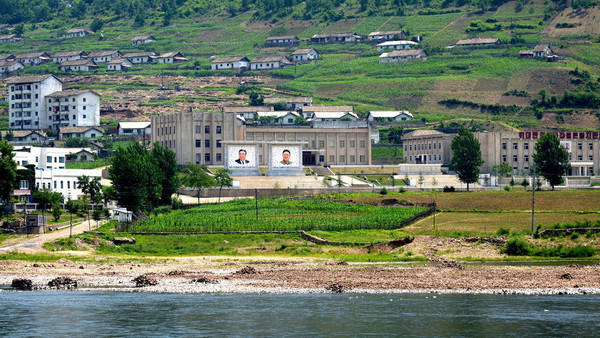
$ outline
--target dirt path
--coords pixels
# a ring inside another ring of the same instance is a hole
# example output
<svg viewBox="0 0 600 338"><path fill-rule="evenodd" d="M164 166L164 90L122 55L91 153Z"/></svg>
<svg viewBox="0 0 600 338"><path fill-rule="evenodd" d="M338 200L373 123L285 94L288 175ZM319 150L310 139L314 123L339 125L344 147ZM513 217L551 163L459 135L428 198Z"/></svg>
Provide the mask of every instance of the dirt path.
<svg viewBox="0 0 600 338"><path fill-rule="evenodd" d="M29 235L34 237L18 243L8 244L11 241L6 241L3 246L0 246L0 252L15 251L31 253L42 252L48 252L43 247L44 243L53 241L62 238L69 237L70 229L71 228L67 227L60 230L49 232L39 235ZM76 235L84 232L90 230L90 222L91 224L91 229L96 229L106 221L97 222L93 220L91 222L85 221L73 225L72 234Z"/></svg>

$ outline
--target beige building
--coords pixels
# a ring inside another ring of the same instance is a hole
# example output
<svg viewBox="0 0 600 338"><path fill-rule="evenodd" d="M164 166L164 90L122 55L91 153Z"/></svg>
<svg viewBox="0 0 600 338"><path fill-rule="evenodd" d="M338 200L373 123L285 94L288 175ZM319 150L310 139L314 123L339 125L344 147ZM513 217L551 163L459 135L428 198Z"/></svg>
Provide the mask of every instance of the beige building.
<svg viewBox="0 0 600 338"><path fill-rule="evenodd" d="M482 156L484 163L481 168L481 173L491 173L493 166L506 162L512 166L515 174L527 173L532 166L534 149L538 139L544 132L488 132L474 133L475 137L480 141ZM452 154L449 144L456 134L446 134L432 130L418 130L407 134L403 137L404 155L406 163L426 164L435 163L449 164ZM556 134L559 138L562 146L569 152L571 169L566 176L589 176L598 174L600 166L600 132L557 132Z"/></svg>
<svg viewBox="0 0 600 338"><path fill-rule="evenodd" d="M447 134L434 130L416 130L403 136L404 157L406 163L417 164L446 164L450 162L451 156L450 143L454 136L454 134Z"/></svg>
<svg viewBox="0 0 600 338"><path fill-rule="evenodd" d="M205 165L224 165L224 152L223 141L249 141L256 142L277 141L304 142L302 157L303 165L371 165L370 127L365 124L357 124L355 128L348 128L348 123L344 124L345 128L316 128L309 126L278 126L245 124L244 119L236 113L181 112L176 114L156 116L152 116L152 143L157 142L175 151L177 163L181 165L190 162ZM263 166L267 165L268 156L266 147L259 147L259 164Z"/></svg>

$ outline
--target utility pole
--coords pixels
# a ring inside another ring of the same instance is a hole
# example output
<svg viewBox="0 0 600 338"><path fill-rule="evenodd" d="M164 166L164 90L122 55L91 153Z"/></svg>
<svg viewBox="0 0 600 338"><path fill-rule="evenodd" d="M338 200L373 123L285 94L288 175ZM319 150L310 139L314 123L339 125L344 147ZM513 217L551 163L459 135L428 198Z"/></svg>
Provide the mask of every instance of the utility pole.
<svg viewBox="0 0 600 338"><path fill-rule="evenodd" d="M533 178L532 187L533 187L532 192L532 212L531 229L532 233L534 232L535 216L535 191L537 187L536 174L536 169L534 164L533 169L533 173L532 180Z"/></svg>
<svg viewBox="0 0 600 338"><path fill-rule="evenodd" d="M258 216L258 190L259 189L255 188L255 204L256 216L257 228L258 226L259 219Z"/></svg>

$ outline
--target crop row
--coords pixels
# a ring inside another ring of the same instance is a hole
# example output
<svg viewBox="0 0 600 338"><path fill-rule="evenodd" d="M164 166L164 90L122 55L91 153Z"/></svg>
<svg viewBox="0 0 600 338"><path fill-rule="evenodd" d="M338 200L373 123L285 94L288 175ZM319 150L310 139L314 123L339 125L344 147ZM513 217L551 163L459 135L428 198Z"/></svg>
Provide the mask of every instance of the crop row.
<svg viewBox="0 0 600 338"><path fill-rule="evenodd" d="M317 200L259 200L257 209L255 200L247 199L218 204L205 205L190 209L174 211L166 215L150 218L138 223L129 229L133 232L206 232L229 231L284 231L307 230L330 230L381 229L393 229L399 227L402 221L428 209L421 207L398 208L394 207L380 207L368 205Z"/></svg>

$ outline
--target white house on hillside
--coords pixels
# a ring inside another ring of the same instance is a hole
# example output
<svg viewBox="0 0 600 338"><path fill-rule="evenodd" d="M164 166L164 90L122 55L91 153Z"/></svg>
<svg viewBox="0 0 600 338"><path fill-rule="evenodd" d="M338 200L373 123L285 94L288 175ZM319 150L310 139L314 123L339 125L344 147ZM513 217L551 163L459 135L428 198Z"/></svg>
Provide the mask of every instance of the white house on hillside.
<svg viewBox="0 0 600 338"><path fill-rule="evenodd" d="M379 52L380 51L387 49L401 50L405 49L409 49L414 47L418 45L418 43L411 41L405 40L401 40L399 41L387 41L376 45L376 46Z"/></svg>
<svg viewBox="0 0 600 338"><path fill-rule="evenodd" d="M100 95L94 91L88 90L68 90L53 93L46 96L46 103L49 121L48 122L51 128L57 130L61 127L65 127L69 126L74 127L85 127L98 126L100 123Z"/></svg>
<svg viewBox="0 0 600 338"><path fill-rule="evenodd" d="M92 52L88 54L88 58L93 60L96 63L104 63L109 62L114 59L117 58L121 58L122 56L121 52L117 50L104 50L102 51L98 51Z"/></svg>
<svg viewBox="0 0 600 338"><path fill-rule="evenodd" d="M10 60L12 61L0 61L0 73L4 74L9 73L13 73L17 71L22 70L25 68L20 62L15 60Z"/></svg>
<svg viewBox="0 0 600 338"><path fill-rule="evenodd" d="M251 70L264 70L277 69L282 68L290 64L289 60L285 57L277 56L272 57L267 57L257 58L251 61L250 64Z"/></svg>
<svg viewBox="0 0 600 338"><path fill-rule="evenodd" d="M143 44L157 41L156 38L151 35L146 35L142 36L138 36L133 38L132 41L132 45L135 46Z"/></svg>
<svg viewBox="0 0 600 338"><path fill-rule="evenodd" d="M250 69L250 60L245 56L235 56L233 57L222 57L216 58L211 61L211 70L218 70L241 69Z"/></svg>
<svg viewBox="0 0 600 338"><path fill-rule="evenodd" d="M130 69L134 65L129 60L122 58L116 58L118 59L114 59L107 63L107 70L110 71L126 71Z"/></svg>
<svg viewBox="0 0 600 338"><path fill-rule="evenodd" d="M79 59L81 60L67 61L61 63L59 67L60 71L65 71L65 72L69 71L88 72L97 69L98 65L93 61L89 59Z"/></svg>
<svg viewBox="0 0 600 338"><path fill-rule="evenodd" d="M295 62L309 62L313 60L318 60L319 56L318 52L314 49L298 49L292 53L292 60Z"/></svg>
<svg viewBox="0 0 600 338"><path fill-rule="evenodd" d="M300 116L300 114L294 111L271 111L267 112L257 112L257 120L260 120L262 118L271 118L274 124L287 125L294 125L296 122L296 118Z"/></svg>
<svg viewBox="0 0 600 338"><path fill-rule="evenodd" d="M151 135L151 122L147 121L148 122L119 122L118 127L118 134L121 135Z"/></svg>
<svg viewBox="0 0 600 338"><path fill-rule="evenodd" d="M369 41L385 41L397 39L403 39L407 38L405 32L401 30L396 30L398 31L383 31L371 32L368 36Z"/></svg>
<svg viewBox="0 0 600 338"><path fill-rule="evenodd" d="M59 132L59 139L64 140L71 137L96 138L100 137L105 133L102 129L98 127L68 126L63 126L65 127L60 127Z"/></svg>
<svg viewBox="0 0 600 338"><path fill-rule="evenodd" d="M28 53L20 54L15 56L15 59L25 66L32 65L37 65L46 63L52 61L52 58L47 53L43 52L31 52L33 53Z"/></svg>
<svg viewBox="0 0 600 338"><path fill-rule="evenodd" d="M367 117L367 121L372 122L382 122L403 121L408 121L413 119L413 115L407 111L370 111Z"/></svg>
<svg viewBox="0 0 600 338"><path fill-rule="evenodd" d="M358 117L355 113L351 112L315 112L310 120L312 122L331 122L344 120L353 121L357 121Z"/></svg>
<svg viewBox="0 0 600 338"><path fill-rule="evenodd" d="M67 61L73 61L82 59L87 57L87 53L81 50L77 51L74 51L58 52L53 55L53 62L57 63L61 63Z"/></svg>
<svg viewBox="0 0 600 338"><path fill-rule="evenodd" d="M386 53L381 53L379 63L395 63L411 61L418 60L426 61L428 57L427 53L422 49L410 49L406 50L397 50L392 52Z"/></svg>
<svg viewBox="0 0 600 338"><path fill-rule="evenodd" d="M128 60L133 64L141 64L150 63L154 60L152 59L157 56L157 53L153 52L137 52L133 53L126 53L121 57Z"/></svg>

